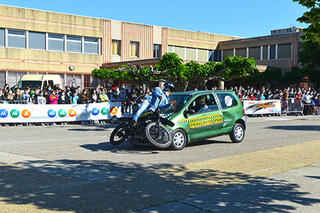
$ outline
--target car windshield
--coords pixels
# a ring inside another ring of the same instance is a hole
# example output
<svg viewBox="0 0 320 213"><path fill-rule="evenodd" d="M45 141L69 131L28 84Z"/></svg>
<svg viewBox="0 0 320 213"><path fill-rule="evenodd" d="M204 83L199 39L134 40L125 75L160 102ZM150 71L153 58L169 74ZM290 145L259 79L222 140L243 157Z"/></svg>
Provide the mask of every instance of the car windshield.
<svg viewBox="0 0 320 213"><path fill-rule="evenodd" d="M18 84L18 88L20 89L24 89L28 86L31 86L32 88L41 87L41 85L42 81L19 81Z"/></svg>
<svg viewBox="0 0 320 213"><path fill-rule="evenodd" d="M191 97L191 95L177 95L173 94L168 97L169 101L170 104L172 101L176 101L177 102L170 107L162 110L161 109L161 114L166 114L166 115L175 113L180 111L183 107L188 101Z"/></svg>

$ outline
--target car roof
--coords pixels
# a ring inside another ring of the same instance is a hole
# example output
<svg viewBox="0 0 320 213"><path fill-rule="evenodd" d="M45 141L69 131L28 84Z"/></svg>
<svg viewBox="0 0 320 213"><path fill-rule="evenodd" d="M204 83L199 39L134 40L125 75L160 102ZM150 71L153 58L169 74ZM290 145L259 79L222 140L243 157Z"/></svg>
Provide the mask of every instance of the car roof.
<svg viewBox="0 0 320 213"><path fill-rule="evenodd" d="M221 93L234 93L234 91L222 90L200 90L198 91L188 91L182 92L172 93L172 95L185 95L190 96L188 95L193 96L199 94L205 94L214 93L212 92L220 94Z"/></svg>

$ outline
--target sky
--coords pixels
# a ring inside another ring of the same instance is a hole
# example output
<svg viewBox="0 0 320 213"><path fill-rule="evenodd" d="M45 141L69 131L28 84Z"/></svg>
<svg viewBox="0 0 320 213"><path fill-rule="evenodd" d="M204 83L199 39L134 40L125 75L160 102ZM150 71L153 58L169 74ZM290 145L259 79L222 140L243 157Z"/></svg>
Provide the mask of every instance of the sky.
<svg viewBox="0 0 320 213"><path fill-rule="evenodd" d="M296 2L289 0L183 0L163 0L159 1L141 0L106 0L102 1L96 0L53 0L49 1L37 0L0 0L0 4L55 12L92 17L116 20L179 29L194 31L199 31L211 33L243 37L254 37L270 35L270 31L278 29L295 27L307 27L307 25L296 21L307 9Z"/></svg>

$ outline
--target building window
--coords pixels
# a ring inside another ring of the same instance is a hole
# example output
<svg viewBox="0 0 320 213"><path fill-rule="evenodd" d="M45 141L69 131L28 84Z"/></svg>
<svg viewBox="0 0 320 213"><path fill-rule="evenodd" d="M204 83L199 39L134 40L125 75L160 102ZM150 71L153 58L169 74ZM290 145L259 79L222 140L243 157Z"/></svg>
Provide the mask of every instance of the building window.
<svg viewBox="0 0 320 213"><path fill-rule="evenodd" d="M111 52L112 50L112 55L116 55L119 56L121 55L121 50L120 52L121 48L121 41L117 40L112 40L112 46L111 50L112 48Z"/></svg>
<svg viewBox="0 0 320 213"><path fill-rule="evenodd" d="M213 50L209 50L208 53L208 61L214 61L214 51Z"/></svg>
<svg viewBox="0 0 320 213"><path fill-rule="evenodd" d="M269 57L270 55L270 60L276 59L275 55L276 57L276 45L270 45L270 52Z"/></svg>
<svg viewBox="0 0 320 213"><path fill-rule="evenodd" d="M93 38L85 37L84 40L84 53L97 54L99 54L99 38Z"/></svg>
<svg viewBox="0 0 320 213"><path fill-rule="evenodd" d="M21 48L26 48L26 31L16 30L10 30L9 28L8 33L8 47Z"/></svg>
<svg viewBox="0 0 320 213"><path fill-rule="evenodd" d="M278 45L278 59L292 58L291 57L291 44L282 44Z"/></svg>
<svg viewBox="0 0 320 213"><path fill-rule="evenodd" d="M268 60L268 46L263 46L263 60Z"/></svg>
<svg viewBox="0 0 320 213"><path fill-rule="evenodd" d="M186 60L197 60L196 57L197 53L196 55L196 49L194 48L186 48L186 53L187 55Z"/></svg>
<svg viewBox="0 0 320 213"><path fill-rule="evenodd" d="M16 72L8 71L8 77L7 82L10 86L12 85L16 85L17 83L23 75L27 74L27 72Z"/></svg>
<svg viewBox="0 0 320 213"><path fill-rule="evenodd" d="M4 88L6 81L6 71L0 71L0 88Z"/></svg>
<svg viewBox="0 0 320 213"><path fill-rule="evenodd" d="M242 48L240 49L236 49L236 54L235 52L236 56L245 58L246 56L247 58L247 49L246 48Z"/></svg>
<svg viewBox="0 0 320 213"><path fill-rule="evenodd" d="M223 59L224 59L230 56L233 56L233 50L223 50Z"/></svg>
<svg viewBox="0 0 320 213"><path fill-rule="evenodd" d="M155 44L153 46L153 58L161 58L161 45Z"/></svg>
<svg viewBox="0 0 320 213"><path fill-rule="evenodd" d="M0 29L0 47L4 47L5 45L5 29Z"/></svg>
<svg viewBox="0 0 320 213"><path fill-rule="evenodd" d="M29 49L32 49L45 50L46 41L46 37L45 33L33 32L29 32L28 35Z"/></svg>
<svg viewBox="0 0 320 213"><path fill-rule="evenodd" d="M82 38L78 36L68 36L67 34L67 52L71 52L80 53L82 52L82 47L81 42Z"/></svg>
<svg viewBox="0 0 320 213"><path fill-rule="evenodd" d="M130 56L133 57L139 57L139 43L137 42L130 42Z"/></svg>
<svg viewBox="0 0 320 213"><path fill-rule="evenodd" d="M249 58L254 58L254 60L260 60L261 47L250 47L249 50Z"/></svg>
<svg viewBox="0 0 320 213"><path fill-rule="evenodd" d="M221 59L221 50L215 50L214 53L214 57L213 61L219 62L223 61Z"/></svg>
<svg viewBox="0 0 320 213"><path fill-rule="evenodd" d="M48 34L48 50L55 51L64 51L64 35L54 34Z"/></svg>

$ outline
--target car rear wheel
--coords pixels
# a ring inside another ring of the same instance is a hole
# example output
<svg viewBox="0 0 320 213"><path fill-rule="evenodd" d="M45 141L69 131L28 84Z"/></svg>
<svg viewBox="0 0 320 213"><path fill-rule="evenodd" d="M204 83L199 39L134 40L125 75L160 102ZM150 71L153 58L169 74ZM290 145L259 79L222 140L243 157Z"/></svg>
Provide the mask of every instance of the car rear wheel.
<svg viewBox="0 0 320 213"><path fill-rule="evenodd" d="M239 123L235 123L235 124L232 131L229 135L230 138L232 142L237 143L241 143L244 138L245 134L245 130L243 125Z"/></svg>
<svg viewBox="0 0 320 213"><path fill-rule="evenodd" d="M171 149L176 150L181 150L186 146L187 142L187 136L185 132L182 130L178 129L174 131L172 135L172 140Z"/></svg>

